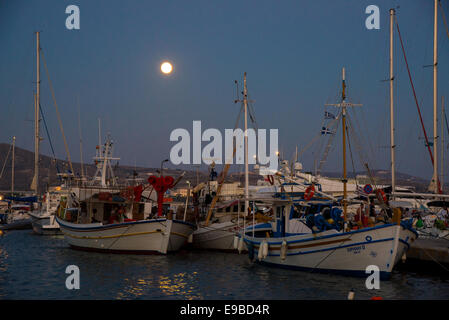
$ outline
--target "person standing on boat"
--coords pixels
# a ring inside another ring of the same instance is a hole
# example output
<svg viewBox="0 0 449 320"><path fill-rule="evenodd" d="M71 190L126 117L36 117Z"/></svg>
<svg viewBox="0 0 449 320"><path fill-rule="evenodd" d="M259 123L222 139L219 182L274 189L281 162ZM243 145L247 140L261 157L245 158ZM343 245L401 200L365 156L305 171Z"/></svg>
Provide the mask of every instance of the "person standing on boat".
<svg viewBox="0 0 449 320"><path fill-rule="evenodd" d="M124 212L125 212L123 207L120 207L118 211L118 221L119 223L123 223L124 221Z"/></svg>

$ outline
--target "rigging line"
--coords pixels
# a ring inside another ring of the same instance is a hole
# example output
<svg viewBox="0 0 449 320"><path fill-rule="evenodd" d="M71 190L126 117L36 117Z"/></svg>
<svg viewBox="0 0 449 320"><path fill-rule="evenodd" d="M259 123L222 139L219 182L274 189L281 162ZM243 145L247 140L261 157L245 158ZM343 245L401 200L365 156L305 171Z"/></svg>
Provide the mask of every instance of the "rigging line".
<svg viewBox="0 0 449 320"><path fill-rule="evenodd" d="M372 145L371 141L368 136L365 135L364 131L362 131L359 125L359 123L367 123L363 110L364 109L360 110L362 121L358 121L358 113L356 110L352 109L352 113L350 114L354 114L355 122L355 127L352 120L349 120L352 122L349 124L353 127L352 131L352 135L353 135L355 140L357 138L359 149L362 144L361 144L359 139L358 138L359 135L363 142L364 141L367 146L368 151L363 153L366 157L371 154L371 160L372 158L375 163L376 157L375 158L376 153ZM359 132L358 136L357 134L356 136L355 132ZM348 113L348 117L350 117L349 112ZM367 131L369 130L364 130Z"/></svg>
<svg viewBox="0 0 449 320"><path fill-rule="evenodd" d="M308 148L312 146L317 139L322 135L321 130L323 129L320 129L320 132L314 137L312 139L300 152L298 155L299 158ZM337 119L333 119L330 123L331 126L334 126L335 122L337 121ZM324 127L325 119L323 119L321 126L321 128ZM319 145L318 151L320 151L322 147L322 140L321 143ZM326 126L329 127L329 125Z"/></svg>
<svg viewBox="0 0 449 320"><path fill-rule="evenodd" d="M357 177L355 169L354 161L352 151L351 145L350 141L349 136L348 126L346 124L346 134L347 136L349 149L350 153L351 161L353 169L353 173L356 185L357 186L358 184Z"/></svg>
<svg viewBox="0 0 449 320"><path fill-rule="evenodd" d="M367 162L367 159L371 159L370 161L372 165L374 161L375 163L377 153L375 152L369 143L370 141L368 137L365 137L366 140L368 140L368 144L370 148L369 147L367 151L364 151L365 149L361 147L365 144L360 141L359 137L360 136L355 133L358 132L362 132L359 125L357 121L356 120L356 125L354 126L351 116L349 114L348 118L351 120L349 120L351 128L351 133L353 136L354 141L356 144L357 149L359 153L360 160L364 161L362 163Z"/></svg>
<svg viewBox="0 0 449 320"><path fill-rule="evenodd" d="M434 165L434 160L432 152L430 148L429 141L427 135L422 118L421 112L419 107L413 82L407 60L405 50L402 39L399 27L398 21L396 15L395 17L396 25L398 32L399 37L404 58L406 64L409 77L414 97L415 101L418 111L421 123L425 138L430 158L432 163L432 168ZM441 193L441 188L440 183L438 177L434 177L437 181L437 182L439 193Z"/></svg>
<svg viewBox="0 0 449 320"><path fill-rule="evenodd" d="M66 139L64 132L60 115L55 96L52 83L49 74L47 66L45 57L42 49L40 49L42 52L42 56L49 84L52 95L53 100L57 115L58 121L63 138L64 143L68 159L68 160L71 170L72 175L74 175L74 172L72 163Z"/></svg>
<svg viewBox="0 0 449 320"><path fill-rule="evenodd" d="M53 160L55 161L55 165L58 173L60 173L58 163L57 165L57 160L55 154L52 142L48 129L46 122L45 117L43 113L43 109L41 104L39 104L40 108L40 113L42 117L44 125L47 135L53 156ZM61 180L61 178L59 175L59 179Z"/></svg>
<svg viewBox="0 0 449 320"><path fill-rule="evenodd" d="M337 133L337 132L340 122L341 121L336 121L335 130L333 132L335 133L331 134L328 140L328 144L327 144L321 161L320 162L319 167L317 171L319 173L321 173L322 167L326 161L334 138ZM339 120L341 115L341 111L336 118L336 120L338 119Z"/></svg>
<svg viewBox="0 0 449 320"><path fill-rule="evenodd" d="M355 144L356 150L360 159L361 162L363 163L367 163L369 158L371 159L372 157L368 157L368 155L364 153L362 147L361 149L361 144L357 137L357 136L355 133L355 131L351 117L347 113L347 118L348 122L347 122L349 126L349 130L351 131L351 135L353 136L353 141Z"/></svg>
<svg viewBox="0 0 449 320"><path fill-rule="evenodd" d="M321 136L321 133L320 133L314 137L298 154L298 158L301 157L304 152L313 145L316 140Z"/></svg>
<svg viewBox="0 0 449 320"><path fill-rule="evenodd" d="M6 164L7 161L13 145L11 144L5 159L2 170L0 174L0 179L2 178Z"/></svg>
<svg viewBox="0 0 449 320"><path fill-rule="evenodd" d="M446 113L444 110L444 115L446 126L448 133L449 136L449 127L447 119Z"/></svg>
<svg viewBox="0 0 449 320"><path fill-rule="evenodd" d="M440 10L444 23L446 29L446 33L447 33L449 39L449 31L448 26L446 21L444 12L443 8L441 4L441 1L438 1L439 5L441 10Z"/></svg>
<svg viewBox="0 0 449 320"><path fill-rule="evenodd" d="M333 254L336 250L340 248L344 245L346 241L350 240L355 233L352 233L348 238L342 239L341 244L337 247L336 247L326 256L317 264L314 266L311 272L313 273L318 266Z"/></svg>
<svg viewBox="0 0 449 320"><path fill-rule="evenodd" d="M317 152L313 157L314 162L315 162L319 159L317 159L321 153L321 151L323 148L324 140L326 139L320 139L319 143L316 149L317 151ZM321 123L320 128L324 127L326 120L326 118L324 117ZM319 134L318 132L318 137L322 135L321 133L321 129L320 130ZM325 112L329 112L327 110L327 106L325 106ZM326 101L326 104L330 103L328 102L330 101ZM304 149L304 152L307 147L307 145ZM301 155L303 152L302 150Z"/></svg>

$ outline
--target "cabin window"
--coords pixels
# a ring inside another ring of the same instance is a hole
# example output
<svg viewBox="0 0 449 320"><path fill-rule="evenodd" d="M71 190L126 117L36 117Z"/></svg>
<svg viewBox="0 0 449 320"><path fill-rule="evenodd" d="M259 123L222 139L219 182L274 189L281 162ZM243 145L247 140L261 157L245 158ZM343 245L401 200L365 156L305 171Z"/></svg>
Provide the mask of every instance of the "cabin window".
<svg viewBox="0 0 449 320"><path fill-rule="evenodd" d="M228 207L230 206L226 207L226 212L230 212L230 207Z"/></svg>
<svg viewBox="0 0 449 320"><path fill-rule="evenodd" d="M300 218L301 214L301 208L297 206L295 206L293 207L292 218Z"/></svg>
<svg viewBox="0 0 449 320"><path fill-rule="evenodd" d="M238 205L234 205L236 206L233 206L233 212L238 212Z"/></svg>

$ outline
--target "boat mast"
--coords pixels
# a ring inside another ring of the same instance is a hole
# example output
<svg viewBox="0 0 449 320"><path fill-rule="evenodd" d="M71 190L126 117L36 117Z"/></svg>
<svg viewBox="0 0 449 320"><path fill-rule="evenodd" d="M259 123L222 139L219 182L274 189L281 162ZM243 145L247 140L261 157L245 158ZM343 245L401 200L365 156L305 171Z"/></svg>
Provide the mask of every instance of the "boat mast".
<svg viewBox="0 0 449 320"><path fill-rule="evenodd" d="M244 105L245 130L244 136L245 152L245 206L245 217L248 213L249 203L248 196L249 198L248 184L249 186L248 165L248 148L247 117L247 107L248 103L247 96L246 73L246 71L244 74L244 95L243 99Z"/></svg>
<svg viewBox="0 0 449 320"><path fill-rule="evenodd" d="M11 196L15 195L14 194L14 183L15 177L14 179L15 162L15 142L16 138L14 135L13 139L12 148L12 169L11 192Z"/></svg>
<svg viewBox="0 0 449 320"><path fill-rule="evenodd" d="M343 177L342 181L344 190L343 191L343 197L342 201L343 205L344 220L346 223L347 217L347 179L346 156L346 115L347 107L362 106L361 104L355 104L346 102L346 95L345 88L346 90L345 77L345 69L343 66L342 73L342 96L341 103L335 104L324 104L327 106L333 106L342 108L341 114L342 116L342 123L343 131L342 129L343 149Z"/></svg>
<svg viewBox="0 0 449 320"><path fill-rule="evenodd" d="M441 192L443 192L444 186L443 178L444 174L444 128L443 124L444 114L444 96L441 96L441 170L441 179L440 177Z"/></svg>
<svg viewBox="0 0 449 320"><path fill-rule="evenodd" d="M343 129L342 133L343 139L343 180L344 192L343 196L344 214L344 220L346 223L347 219L347 180L346 157L346 106L344 105L346 97L345 94L345 69L343 66L342 73L342 125Z"/></svg>
<svg viewBox="0 0 449 320"><path fill-rule="evenodd" d="M36 194L38 193L39 185L39 145L40 141L39 132L39 115L40 109L39 111L40 105L40 47L39 42L40 44L39 37L40 33L36 31L36 38L37 44L36 48L37 60L37 68L36 89L35 112L35 154L34 169L33 188Z"/></svg>
<svg viewBox="0 0 449 320"><path fill-rule="evenodd" d="M393 83L394 79L393 66L393 27L395 11L394 9L390 9L390 133L391 155L391 171L392 199L394 199L395 185L396 187L395 176L395 152L394 131L394 100Z"/></svg>
<svg viewBox="0 0 449 320"><path fill-rule="evenodd" d="M434 171L433 173L434 185L435 193L439 193L438 173L437 152L437 138L438 140L437 131L437 24L438 4L438 0L434 0L434 47L433 70L433 100L434 118L433 116L434 124L434 128L433 133L434 137L433 146L434 163L433 167Z"/></svg>
<svg viewBox="0 0 449 320"><path fill-rule="evenodd" d="M81 179L84 183L84 177L85 179L84 172L83 153L82 142L82 137L80 119L80 111L79 96L77 97L78 107L78 124L80 144L80 148L81 174Z"/></svg>

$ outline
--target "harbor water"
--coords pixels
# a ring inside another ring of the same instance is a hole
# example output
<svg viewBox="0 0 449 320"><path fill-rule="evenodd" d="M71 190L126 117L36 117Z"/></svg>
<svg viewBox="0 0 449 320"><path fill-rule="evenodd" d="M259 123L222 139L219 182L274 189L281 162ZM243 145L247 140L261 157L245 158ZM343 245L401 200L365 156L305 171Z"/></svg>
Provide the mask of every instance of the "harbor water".
<svg viewBox="0 0 449 320"><path fill-rule="evenodd" d="M258 300L323 299L345 299L352 288L355 292L355 299L369 299L374 296L379 296L385 299L449 299L449 276L418 270L411 271L401 267L397 268L389 281L381 281L379 290L368 290L365 286L365 278L358 278L270 268L250 262L246 254L223 253L219 252L182 250L169 255L125 255L84 252L70 249L62 236L40 236L33 234L31 230L7 231L0 239L0 299L184 299L254 299ZM80 271L80 290L68 290L65 283L68 276L65 272L68 265L77 265Z"/></svg>

